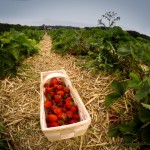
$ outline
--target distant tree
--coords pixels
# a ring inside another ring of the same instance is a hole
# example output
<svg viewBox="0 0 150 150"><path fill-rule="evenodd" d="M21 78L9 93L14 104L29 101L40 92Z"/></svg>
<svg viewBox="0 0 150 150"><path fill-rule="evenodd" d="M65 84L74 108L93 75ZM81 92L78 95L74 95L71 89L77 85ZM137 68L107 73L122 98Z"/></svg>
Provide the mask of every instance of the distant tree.
<svg viewBox="0 0 150 150"><path fill-rule="evenodd" d="M44 24L43 23L42 27L45 31L46 29L46 25Z"/></svg>
<svg viewBox="0 0 150 150"><path fill-rule="evenodd" d="M102 19L98 20L98 24L104 26L105 27L113 27L118 20L120 20L120 17L117 16L117 13L109 11L110 12L106 12L103 16L102 14ZM103 18L107 20L108 22L108 26L106 25L107 24L103 22Z"/></svg>

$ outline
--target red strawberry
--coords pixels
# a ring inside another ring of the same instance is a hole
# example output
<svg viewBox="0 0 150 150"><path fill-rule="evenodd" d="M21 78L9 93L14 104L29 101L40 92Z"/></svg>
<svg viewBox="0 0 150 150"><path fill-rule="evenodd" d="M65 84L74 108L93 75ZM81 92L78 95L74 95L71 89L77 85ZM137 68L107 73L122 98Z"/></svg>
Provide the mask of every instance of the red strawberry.
<svg viewBox="0 0 150 150"><path fill-rule="evenodd" d="M48 87L44 90L47 92L50 92L54 89L49 87Z"/></svg>
<svg viewBox="0 0 150 150"><path fill-rule="evenodd" d="M54 97L55 93L56 92L50 92L51 97Z"/></svg>
<svg viewBox="0 0 150 150"><path fill-rule="evenodd" d="M51 110L54 111L54 109L59 108L57 106L53 104L51 107Z"/></svg>
<svg viewBox="0 0 150 150"><path fill-rule="evenodd" d="M59 91L58 90L57 95L61 95L61 97L63 97L65 93L63 92L65 91Z"/></svg>
<svg viewBox="0 0 150 150"><path fill-rule="evenodd" d="M57 88L58 91L62 91L64 87L63 85L58 85Z"/></svg>
<svg viewBox="0 0 150 150"><path fill-rule="evenodd" d="M50 86L53 86L54 84L58 84L58 80L55 76L54 78L52 78L50 82Z"/></svg>
<svg viewBox="0 0 150 150"><path fill-rule="evenodd" d="M65 102L74 100L70 97L67 97L65 100Z"/></svg>
<svg viewBox="0 0 150 150"><path fill-rule="evenodd" d="M78 107L75 105L74 105L70 107L70 109L73 113L77 113L78 111Z"/></svg>
<svg viewBox="0 0 150 150"><path fill-rule="evenodd" d="M66 114L69 119L72 119L73 117L73 112L69 111L67 111Z"/></svg>
<svg viewBox="0 0 150 150"><path fill-rule="evenodd" d="M47 112L48 116L49 115L54 113L50 110L52 109L48 109Z"/></svg>
<svg viewBox="0 0 150 150"><path fill-rule="evenodd" d="M53 87L54 90L57 90L58 84L54 84Z"/></svg>
<svg viewBox="0 0 150 150"><path fill-rule="evenodd" d="M80 117L79 114L74 114L73 117L73 119L78 120L79 120Z"/></svg>
<svg viewBox="0 0 150 150"><path fill-rule="evenodd" d="M48 100L44 101L44 106L47 110L48 109L52 106L52 102Z"/></svg>
<svg viewBox="0 0 150 150"><path fill-rule="evenodd" d="M46 83L44 85L45 89L47 87L49 87L49 85L50 84Z"/></svg>
<svg viewBox="0 0 150 150"><path fill-rule="evenodd" d="M54 98L55 102L58 103L62 100L62 97L59 95L55 95Z"/></svg>
<svg viewBox="0 0 150 150"><path fill-rule="evenodd" d="M62 110L64 112L68 111L67 110L67 108L63 107Z"/></svg>
<svg viewBox="0 0 150 150"><path fill-rule="evenodd" d="M65 112L64 114L63 112L59 114L58 117L61 121L62 120L66 121L67 120L67 116Z"/></svg>
<svg viewBox="0 0 150 150"><path fill-rule="evenodd" d="M58 106L63 107L64 104L63 101L60 101L58 104Z"/></svg>
<svg viewBox="0 0 150 150"><path fill-rule="evenodd" d="M68 87L64 87L63 90L65 93L70 93L70 89Z"/></svg>
<svg viewBox="0 0 150 150"><path fill-rule="evenodd" d="M50 127L55 127L59 126L59 123L57 122L50 122L52 123L47 123L47 126Z"/></svg>
<svg viewBox="0 0 150 150"><path fill-rule="evenodd" d="M62 114L62 109L60 108L55 108L53 111L55 115L56 113L57 117L61 112Z"/></svg>
<svg viewBox="0 0 150 150"><path fill-rule="evenodd" d="M73 101L66 101L65 103L65 107L69 109L70 109L73 104L74 104Z"/></svg>
<svg viewBox="0 0 150 150"><path fill-rule="evenodd" d="M62 85L62 81L60 80L58 80L58 84L61 85Z"/></svg>
<svg viewBox="0 0 150 150"><path fill-rule="evenodd" d="M69 121L70 124L77 123L79 121L77 120L73 119Z"/></svg>
<svg viewBox="0 0 150 150"><path fill-rule="evenodd" d="M53 114L49 114L48 116L47 114L46 121L49 122L54 122L58 121L58 117L57 116Z"/></svg>

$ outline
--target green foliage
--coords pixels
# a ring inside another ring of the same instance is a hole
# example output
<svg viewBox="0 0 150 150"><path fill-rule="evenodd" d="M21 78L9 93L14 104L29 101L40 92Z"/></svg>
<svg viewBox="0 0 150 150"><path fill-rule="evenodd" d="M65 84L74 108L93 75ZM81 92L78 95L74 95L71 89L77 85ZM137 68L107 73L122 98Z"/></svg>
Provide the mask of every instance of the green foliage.
<svg viewBox="0 0 150 150"><path fill-rule="evenodd" d="M38 30L41 28L37 26L29 26L23 25L25 26L18 24L14 24L0 23L0 35L7 31L8 32L9 32L13 29L17 31L21 32L28 29L31 30L31 29L34 30Z"/></svg>
<svg viewBox="0 0 150 150"><path fill-rule="evenodd" d="M136 39L132 37L125 31L123 31L120 27L114 26L116 27L106 29L102 29L94 28L90 30L86 30L82 29L78 30L70 29L59 29L50 31L49 34L51 35L53 43L53 50L64 55L64 54L69 53L74 55L78 55L87 56L83 58L89 60L84 62L86 62L85 66L90 69L100 70L104 70L109 72L111 73L117 71L121 71L124 76L128 76L130 72L135 71L136 71L139 66L137 64L142 63L149 66L150 62L150 43L147 39L144 43L144 39L142 42L142 38L138 39Z"/></svg>
<svg viewBox="0 0 150 150"><path fill-rule="evenodd" d="M122 98L122 97L126 91L128 86L128 81L119 82L115 80L110 84L110 86L113 90L113 92L109 94L105 97L105 104L106 108L107 108L118 100Z"/></svg>
<svg viewBox="0 0 150 150"><path fill-rule="evenodd" d="M141 126L142 128L142 123L139 118L140 117L136 116L132 119L134 120L132 120L127 123L122 123L118 125L112 125L110 126L108 134L110 137L123 136L123 137L125 141L125 143L133 143L134 140L138 138L140 130L139 129Z"/></svg>
<svg viewBox="0 0 150 150"><path fill-rule="evenodd" d="M134 88L135 90L135 99L138 101L140 101L144 99L144 102L148 103L149 100L150 102L150 97L149 99L150 93L150 78L146 76L141 80L141 78L139 74L135 73L131 73L130 76L132 80L131 79L128 86L131 88Z"/></svg>
<svg viewBox="0 0 150 150"><path fill-rule="evenodd" d="M43 37L45 33L44 31L40 30L26 29L22 31L27 37L28 35L28 38L36 40L37 42L41 42L40 41Z"/></svg>
<svg viewBox="0 0 150 150"><path fill-rule="evenodd" d="M8 148L8 145L6 140L4 139L3 135L5 132L5 127L2 123L1 121L0 124L0 149L5 150L9 149Z"/></svg>
<svg viewBox="0 0 150 150"><path fill-rule="evenodd" d="M14 30L9 31L11 32L4 32L0 37L0 77L3 77L9 73L13 74L14 75L16 74L18 65L20 64L23 59L32 55L36 53L38 53L39 48L36 41L28 38L25 34Z"/></svg>
<svg viewBox="0 0 150 150"><path fill-rule="evenodd" d="M71 30L67 29L57 29L59 30L51 31L50 34L53 40L53 45L52 49L59 53L63 54L63 55L67 53L69 53L75 55L83 55L87 54L88 51L86 49L86 43L84 41L83 34L84 34L82 30L81 30L77 32L77 30L69 29Z"/></svg>
<svg viewBox="0 0 150 150"><path fill-rule="evenodd" d="M150 129L150 78L149 78L146 76L142 78L141 77L138 73L130 73L130 81L129 79L126 83L122 82L122 86L119 82L114 81L110 86L113 90L113 92L106 96L105 101L105 105L107 108L112 104L123 97L125 92L129 89L133 89L135 94L135 97L134 97L137 103L137 107L135 107L135 114L136 115L130 114L133 115L133 120L126 122L127 123L121 122L120 124L116 125L111 125L109 129L108 135L112 137L120 136L124 136L123 137L126 143L134 143L134 141L136 141L140 142L142 147L146 147L149 145L150 141L149 135ZM118 96L114 97L115 93ZM133 144L129 145L132 146L132 145Z"/></svg>

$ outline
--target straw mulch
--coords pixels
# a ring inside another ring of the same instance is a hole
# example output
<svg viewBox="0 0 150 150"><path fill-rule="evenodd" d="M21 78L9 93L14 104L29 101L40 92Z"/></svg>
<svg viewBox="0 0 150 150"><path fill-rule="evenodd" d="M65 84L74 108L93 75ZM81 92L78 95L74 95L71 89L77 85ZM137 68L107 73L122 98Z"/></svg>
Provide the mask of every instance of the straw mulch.
<svg viewBox="0 0 150 150"><path fill-rule="evenodd" d="M103 73L94 76L89 72L85 70L81 70L79 66L76 65L76 57L68 55L62 56L50 50L52 45L49 35L45 35L43 39L40 43L40 53L29 58L23 62L23 65L19 67L19 72L16 78L12 78L8 77L0 81L0 115L6 127L6 139L8 140L9 146L11 150L79 150L121 150L134 149L118 145L123 142L121 138L109 138L107 134L109 122L109 115L104 105L104 97L111 91L108 87L111 82L114 78L113 76ZM92 122L89 128L84 136L82 136L65 140L53 142L48 141L42 132L40 126L40 118L39 114L40 102L40 95L39 91L40 83L40 72L50 70L58 70L63 68L65 69L71 80L74 85L78 91L91 117Z"/></svg>

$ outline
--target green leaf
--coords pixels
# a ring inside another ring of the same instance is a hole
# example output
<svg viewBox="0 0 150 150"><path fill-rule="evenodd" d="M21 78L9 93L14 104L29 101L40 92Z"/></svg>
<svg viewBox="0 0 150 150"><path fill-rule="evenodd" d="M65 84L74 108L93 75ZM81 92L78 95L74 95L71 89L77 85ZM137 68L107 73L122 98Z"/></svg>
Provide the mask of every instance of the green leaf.
<svg viewBox="0 0 150 150"><path fill-rule="evenodd" d="M132 143L135 138L135 136L130 134L124 134L123 137L125 141L125 143Z"/></svg>
<svg viewBox="0 0 150 150"><path fill-rule="evenodd" d="M8 38L9 39L3 38L0 39L0 40L2 44L6 44L10 43L10 39Z"/></svg>
<svg viewBox="0 0 150 150"><path fill-rule="evenodd" d="M128 82L128 81L119 82L115 80L110 84L110 87L117 93L121 95L123 95L125 92L127 88Z"/></svg>
<svg viewBox="0 0 150 150"><path fill-rule="evenodd" d="M11 43L11 47L14 48L20 47L19 46L19 44L15 42L13 43Z"/></svg>
<svg viewBox="0 0 150 150"><path fill-rule="evenodd" d="M141 77L140 77L139 73L135 72L134 73L130 73L130 77L135 80L139 82L141 81Z"/></svg>
<svg viewBox="0 0 150 150"><path fill-rule="evenodd" d="M150 110L150 105L149 104L141 103L143 107Z"/></svg>
<svg viewBox="0 0 150 150"><path fill-rule="evenodd" d="M137 147L141 146L150 145L150 144L138 143L123 143L125 144L120 144L122 145L132 147L136 147L139 146ZM143 149L146 150L150 150L148 149Z"/></svg>
<svg viewBox="0 0 150 150"><path fill-rule="evenodd" d="M16 60L17 62L19 58L19 51L20 53L19 49L11 49L10 52Z"/></svg>
<svg viewBox="0 0 150 150"><path fill-rule="evenodd" d="M0 149L3 150L8 150L8 146L6 141L0 140Z"/></svg>
<svg viewBox="0 0 150 150"><path fill-rule="evenodd" d="M150 88L144 87L138 87L140 88L136 91L135 98L138 102L139 101L146 97L147 96L148 96L150 90L148 89Z"/></svg>
<svg viewBox="0 0 150 150"><path fill-rule="evenodd" d="M135 130L136 124L134 122L130 122L126 124L121 124L120 126L120 130L122 133L123 134L128 134L135 135Z"/></svg>
<svg viewBox="0 0 150 150"><path fill-rule="evenodd" d="M145 123L150 121L150 110L146 109L141 105L139 108L139 117L142 122Z"/></svg>
<svg viewBox="0 0 150 150"><path fill-rule="evenodd" d="M135 80L130 80L128 86L130 88L137 88L139 85L139 81Z"/></svg>
<svg viewBox="0 0 150 150"><path fill-rule="evenodd" d="M117 53L119 56L125 56L130 55L130 51L129 47L122 46L118 48Z"/></svg>
<svg viewBox="0 0 150 150"><path fill-rule="evenodd" d="M144 128L142 128L141 133L142 137L142 141L145 142L150 143L150 135L149 137L150 133L150 125Z"/></svg>
<svg viewBox="0 0 150 150"><path fill-rule="evenodd" d="M130 80L126 80L126 81L121 82L121 87L120 87L122 91L122 96L126 91L128 87L129 81Z"/></svg>
<svg viewBox="0 0 150 150"><path fill-rule="evenodd" d="M114 80L113 81L110 85L110 86L115 92L120 93L120 83L118 81Z"/></svg>
<svg viewBox="0 0 150 150"><path fill-rule="evenodd" d="M150 122L146 122L144 125L143 124L141 128L144 128L150 125Z"/></svg>
<svg viewBox="0 0 150 150"><path fill-rule="evenodd" d="M0 121L0 132L4 132L5 131L5 127Z"/></svg>
<svg viewBox="0 0 150 150"><path fill-rule="evenodd" d="M121 95L115 92L113 92L109 94L105 97L105 104L106 108L107 108L121 98Z"/></svg>
<svg viewBox="0 0 150 150"><path fill-rule="evenodd" d="M13 67L14 63L12 60L13 59L11 59L6 55L4 62L5 64L5 69L9 69ZM6 60L6 58L7 58L7 59Z"/></svg>
<svg viewBox="0 0 150 150"><path fill-rule="evenodd" d="M119 136L120 133L119 126L112 126L109 128L108 135L110 137L114 137Z"/></svg>

